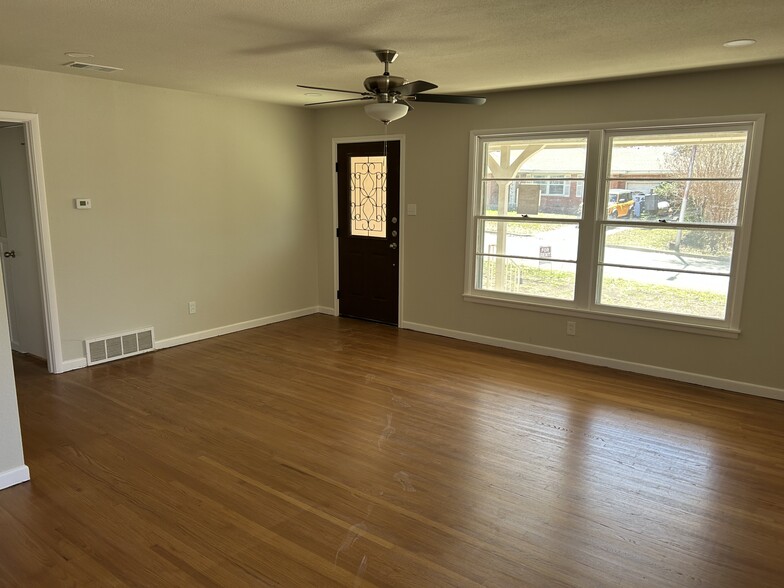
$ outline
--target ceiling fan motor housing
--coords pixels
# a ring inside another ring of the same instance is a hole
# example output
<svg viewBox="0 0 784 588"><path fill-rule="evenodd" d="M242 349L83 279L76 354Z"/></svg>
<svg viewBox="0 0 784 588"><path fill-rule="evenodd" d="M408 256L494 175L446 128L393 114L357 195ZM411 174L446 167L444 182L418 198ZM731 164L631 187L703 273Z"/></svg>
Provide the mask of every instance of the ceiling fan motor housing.
<svg viewBox="0 0 784 588"><path fill-rule="evenodd" d="M390 94L396 88L405 84L406 80L400 76L383 75L370 76L364 80L364 86L366 90L375 94Z"/></svg>

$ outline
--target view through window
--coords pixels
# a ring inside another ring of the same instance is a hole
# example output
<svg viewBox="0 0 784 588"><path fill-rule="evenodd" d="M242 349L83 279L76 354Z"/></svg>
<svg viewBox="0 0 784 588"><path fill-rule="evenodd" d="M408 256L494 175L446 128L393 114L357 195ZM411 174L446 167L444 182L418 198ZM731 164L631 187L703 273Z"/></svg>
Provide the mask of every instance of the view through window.
<svg viewBox="0 0 784 588"><path fill-rule="evenodd" d="M733 327L738 316L731 316L732 302L741 289L739 247L748 238L749 158L754 121L637 129L593 129L571 133L505 133L499 136L475 134L475 181L470 224L475 251L468 263L469 280L466 294L473 298L550 305L557 307L710 326Z"/></svg>
<svg viewBox="0 0 784 588"><path fill-rule="evenodd" d="M730 286L734 243L737 234L748 136L748 130L711 131L634 135L617 135L609 137L609 170L605 182L607 203L602 231L602 245L599 263L600 276L597 300L600 304L724 320L726 313ZM632 226L654 220L661 226Z"/></svg>
<svg viewBox="0 0 784 588"><path fill-rule="evenodd" d="M582 185L585 178L586 136L577 135L570 137L529 137L523 140L511 139L484 143L484 172L481 181L482 207L477 216L477 266L482 269L477 274L477 289L569 300L573 299L577 258L578 221L582 212Z"/></svg>

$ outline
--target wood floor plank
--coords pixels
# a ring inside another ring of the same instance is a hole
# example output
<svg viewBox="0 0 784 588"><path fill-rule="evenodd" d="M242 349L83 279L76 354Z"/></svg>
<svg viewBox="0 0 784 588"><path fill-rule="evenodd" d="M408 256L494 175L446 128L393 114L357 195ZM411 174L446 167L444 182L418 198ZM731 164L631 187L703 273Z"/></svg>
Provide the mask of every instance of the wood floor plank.
<svg viewBox="0 0 784 588"><path fill-rule="evenodd" d="M0 492L0 586L609 586L781 587L784 570L784 403L318 314L52 377L41 363L23 356L14 357L25 453L33 481Z"/></svg>

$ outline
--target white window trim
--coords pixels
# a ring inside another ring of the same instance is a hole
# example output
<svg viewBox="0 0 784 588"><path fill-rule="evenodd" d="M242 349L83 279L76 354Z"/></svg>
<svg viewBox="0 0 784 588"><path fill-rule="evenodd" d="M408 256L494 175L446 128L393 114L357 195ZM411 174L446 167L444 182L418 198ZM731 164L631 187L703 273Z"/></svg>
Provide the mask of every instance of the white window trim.
<svg viewBox="0 0 784 588"><path fill-rule="evenodd" d="M740 316L747 266L765 115L751 114L681 119L630 121L573 126L530 127L526 128L479 130L470 132L470 154L469 205L467 213L466 266L463 297L465 301L577 317L724 337L737 337L740 332ZM595 302L598 273L598 254L601 236L600 212L603 177L607 174L606 145L610 133L626 132L630 133L661 132L731 125L750 126L744 174L745 180L739 207L738 232L731 265L726 318L718 320L606 306ZM475 288L476 246L476 218L480 212L481 199L478 193L483 167L483 156L477 148L479 142L485 140L502 140L522 135L575 135L580 133L589 134L583 199L584 213L580 223L575 299L567 301L482 290Z"/></svg>

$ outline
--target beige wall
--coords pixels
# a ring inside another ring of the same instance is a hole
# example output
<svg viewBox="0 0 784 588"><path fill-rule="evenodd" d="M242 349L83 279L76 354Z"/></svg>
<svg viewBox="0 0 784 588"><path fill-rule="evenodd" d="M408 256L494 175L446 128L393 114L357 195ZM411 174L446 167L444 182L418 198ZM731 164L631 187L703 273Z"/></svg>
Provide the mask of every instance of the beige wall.
<svg viewBox="0 0 784 588"><path fill-rule="evenodd" d="M769 66L492 94L484 107L420 104L407 117L390 125L390 133L406 135L404 199L419 206L417 217L403 216L404 262L403 321L569 351L612 358L769 387L784 388L780 341L784 326L784 313L780 302L784 288L779 225L784 214L780 169L784 156L784 65ZM578 337L566 337L564 316L463 302L463 291L468 183L469 134L470 130L681 118L756 113L767 114L740 335L736 340L578 318ZM319 110L316 132L319 212L319 299L322 306L334 305L332 182L331 143L333 138L383 134L383 126L365 116L360 106Z"/></svg>
<svg viewBox="0 0 784 588"><path fill-rule="evenodd" d="M84 357L83 340L152 324L159 340L311 307L317 305L316 220L311 169L313 113L303 109L8 67L0 67L0 110L39 113L39 120L64 360ZM92 210L74 210L73 198L92 198ZM187 301L197 301L197 314L187 315Z"/></svg>

